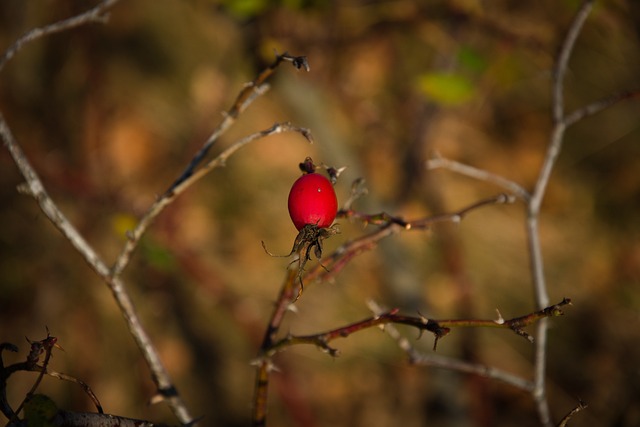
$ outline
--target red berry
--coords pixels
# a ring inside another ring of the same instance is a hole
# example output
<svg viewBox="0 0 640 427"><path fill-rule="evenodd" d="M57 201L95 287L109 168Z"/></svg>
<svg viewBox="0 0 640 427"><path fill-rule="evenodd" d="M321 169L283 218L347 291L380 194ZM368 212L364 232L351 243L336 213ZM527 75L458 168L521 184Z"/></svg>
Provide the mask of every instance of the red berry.
<svg viewBox="0 0 640 427"><path fill-rule="evenodd" d="M315 173L309 173L302 176L295 181L291 189L288 200L288 207L291 219L298 230L302 229L306 224L313 224L321 228L329 227L335 218L337 211L337 198L331 182L322 175Z"/></svg>

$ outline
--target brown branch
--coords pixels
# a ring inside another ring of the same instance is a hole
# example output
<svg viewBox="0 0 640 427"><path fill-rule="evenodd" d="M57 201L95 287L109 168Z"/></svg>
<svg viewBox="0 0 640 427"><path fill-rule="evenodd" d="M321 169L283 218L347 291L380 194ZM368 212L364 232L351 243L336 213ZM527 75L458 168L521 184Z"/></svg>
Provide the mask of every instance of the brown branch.
<svg viewBox="0 0 640 427"><path fill-rule="evenodd" d="M269 384L269 374L273 367L270 357L265 356L268 349L272 347L285 315L297 297L296 288L297 279L299 276L299 264L293 262L289 267L283 284L276 302L267 327L260 350L260 355L255 363L257 368L254 392L252 415L252 423L254 427L262 426L266 425L268 388Z"/></svg>
<svg viewBox="0 0 640 427"><path fill-rule="evenodd" d="M500 369L436 354L425 354L414 348L407 338L402 335L393 324L387 324L384 328L385 333L395 340L400 348L408 355L410 363L417 365L447 369L469 374L473 374L505 383L522 390L531 392L534 386L532 382L515 375L509 373ZM380 306L373 301L368 302L369 307L374 313L378 314L384 311Z"/></svg>
<svg viewBox="0 0 640 427"><path fill-rule="evenodd" d="M565 298L559 303L525 315L506 320L500 316L495 320L473 319L431 319L420 316L410 316L399 314L397 309L386 312L345 326L321 333L301 336L289 335L275 342L271 346L263 348L264 356L271 356L282 349L293 345L308 344L314 345L334 356L338 356L338 351L329 346L330 342L338 338L345 338L354 333L377 326L383 326L389 323L406 325L416 328L421 332L428 331L434 334L435 338L434 347L435 351L438 340L445 336L454 328L492 328L509 329L533 342L533 338L522 329L544 318L564 315L561 307L571 304L570 300Z"/></svg>
<svg viewBox="0 0 640 427"><path fill-rule="evenodd" d="M477 209L491 205L513 203L513 197L503 193L492 197L481 200L452 213L440 214L408 221L384 213L376 214L365 214L352 210L339 210L338 217L358 219L365 224L381 225L378 229L343 244L328 256L322 259L322 263L315 266L306 273L304 277L305 281L324 280L336 275L352 258L364 252L371 250L376 247L377 243L384 238L404 231L415 230L424 230L437 223L446 222L459 222L468 214Z"/></svg>
<svg viewBox="0 0 640 427"><path fill-rule="evenodd" d="M57 337L51 336L47 330L47 337L38 341L32 341L27 339L31 346L29 353L24 361L15 363L5 367L4 362L2 358L1 351L7 349L17 352L18 348L14 345L7 343L0 344L0 411L8 418L10 423L19 421L17 416L25 405L25 404L35 393L44 376L47 375L62 380L73 382L79 385L91 399L94 403L99 413L103 413L102 408L97 397L86 383L69 375L52 371L48 367L52 355L53 347L62 349L57 343ZM39 373L36 380L16 410L14 411L9 404L6 397L7 381L13 374L20 371L33 372ZM44 359L42 363L38 363L43 353Z"/></svg>
<svg viewBox="0 0 640 427"><path fill-rule="evenodd" d="M171 427L165 424L160 424L145 420L135 419L112 415L110 414L75 412L58 409L53 401L44 395L38 395L34 398L39 398L41 402L46 402L54 412L46 415L47 419L42 419L45 415L38 412L39 407L34 409L35 414L28 414L34 417L32 420L28 415L24 420L10 421L5 427L21 427L33 425L52 427L153 427Z"/></svg>
<svg viewBox="0 0 640 427"><path fill-rule="evenodd" d="M76 378L70 375L63 373L44 369L43 372L47 375L60 380L72 382L80 386L85 393L90 398L99 414L103 414L104 412L101 404L98 398L93 391L89 385L83 381Z"/></svg>
<svg viewBox="0 0 640 427"><path fill-rule="evenodd" d="M571 410L558 424L557 426L560 427L566 427L571 419L578 413L587 408L588 406L587 404L581 401L579 401L578 405Z"/></svg>
<svg viewBox="0 0 640 427"><path fill-rule="evenodd" d="M168 425L144 420L128 418L109 414L89 413L75 412L59 410L51 425L54 427L58 426L71 427L84 427L88 426L95 427L171 427Z"/></svg>

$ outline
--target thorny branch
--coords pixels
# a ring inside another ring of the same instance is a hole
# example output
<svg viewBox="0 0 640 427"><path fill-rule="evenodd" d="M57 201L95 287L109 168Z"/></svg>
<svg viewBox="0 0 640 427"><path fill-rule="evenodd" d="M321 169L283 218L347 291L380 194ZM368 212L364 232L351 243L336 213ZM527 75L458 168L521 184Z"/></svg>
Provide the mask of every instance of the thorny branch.
<svg viewBox="0 0 640 427"><path fill-rule="evenodd" d="M261 349L268 356L278 349L295 344L314 344L334 354L335 350L327 345L331 340L349 335L365 328L385 325L390 330L393 323L404 323L436 334L436 341L453 327L496 327L509 328L528 339L532 338L521 328L538 321L536 345L536 369L534 381L521 383L507 374L480 366L433 359L429 363L502 380L530 391L536 400L540 419L544 425L551 425L551 420L545 390L546 350L546 317L562 314L559 307L571 301L567 300L549 307L538 234L538 216L549 178L560 150L567 127L622 100L637 97L640 91L627 91L595 102L565 115L563 97L563 81L574 44L592 7L593 0L586 0L577 13L560 50L553 76L553 99L552 104L554 124L547 153L534 190L531 194L515 183L492 174L451 161L437 159L431 162L432 167L443 167L490 182L502 187L527 203L529 245L538 311L518 318L491 320L433 320L412 316L400 316L394 310L332 331L306 336L291 336L275 341L281 322L295 297L296 278L301 274L301 265L290 267L268 326ZM276 56L275 62L242 90L220 124L196 154L185 170L142 218L112 268L108 268L101 258L76 230L48 195L41 181L12 135L4 119L0 113L0 135L26 181L19 189L35 198L42 210L110 288L152 372L160 393L164 394L181 422L187 424L192 421L138 319L120 276L142 236L159 213L181 193L212 169L224 165L227 158L244 145L261 138L286 131L296 131L311 139L308 130L284 123L250 135L237 142L208 163L202 164L212 146L250 104L268 89L267 80L282 61L291 62L297 68L309 68L305 58L285 54ZM423 229L438 221L458 221L471 210L490 204L512 202L513 198L505 195L479 202L458 212L409 222L386 214L365 215L352 210L349 202L340 216L380 226L375 231L346 243L329 256L330 271L325 271L324 279L337 272L353 257L374 247L380 239L405 230ZM25 44L44 36L93 22L105 22L108 11L118 0L105 0L87 12L51 25L29 31L11 46L0 58L0 71ZM254 402L254 425L263 425L266 419L266 401L269 371L272 367L269 356L259 359ZM565 425L571 416L586 406L581 403L562 420L560 425ZM308 278L319 278L322 272L318 266L306 274ZM54 374L46 371L46 363L33 367L41 373Z"/></svg>
<svg viewBox="0 0 640 427"><path fill-rule="evenodd" d="M393 324L386 324L384 330L391 338L395 340L400 348L408 354L410 364L448 369L464 373L473 374L503 382L517 388L530 392L533 390L533 383L520 377L496 368L469 362L454 358L431 353L427 354L421 352L414 348L407 338L402 335ZM369 307L376 315L385 312L382 307L373 301L368 302Z"/></svg>
<svg viewBox="0 0 640 427"><path fill-rule="evenodd" d="M373 249L381 239L403 231L412 231L425 230L437 223L448 222L458 223L470 212L486 206L502 204L509 204L514 202L513 197L500 192L498 195L481 200L454 212L441 214L412 220L407 220L384 213L374 214L364 214L351 209L338 211L338 217L352 219L360 221L364 224L374 224L380 227L367 234L346 242L327 257L323 258L323 266L316 266L308 271L305 275L305 280L325 280L336 275L353 257L365 251Z"/></svg>
<svg viewBox="0 0 640 427"><path fill-rule="evenodd" d="M374 223L380 227L365 235L347 242L323 259L323 264L318 264L303 275L303 280L326 280L330 275L334 275L355 256L374 248L379 240L402 231L413 230L425 230L434 223L448 221L458 222L467 214L476 209L490 205L513 202L513 198L502 193L494 197L479 201L456 212L448 214L443 214L411 221L407 221L385 214L367 215L359 213L351 209L352 199L348 201L348 209L344 209L339 212L340 216L358 219L366 223ZM269 374L273 367L270 352L273 347L282 345L276 344L276 338L285 315L297 299L296 286L297 280L302 273L301 264L295 262L290 264L283 284L273 310L260 349L260 355L255 363L257 368L253 404L253 426L266 426L268 386L269 388ZM428 326L434 331L445 335L445 329L440 330L432 323L427 321ZM358 185L354 185L354 190L359 196L367 193ZM353 333L359 328L373 326L363 324L353 326ZM406 322L419 322L422 326L422 317L420 321L408 320ZM384 320L372 320L372 322L384 322ZM324 272L326 276L319 277Z"/></svg>
<svg viewBox="0 0 640 427"><path fill-rule="evenodd" d="M87 384L69 375L50 370L48 366L54 347L61 348L57 343L57 338L48 334L45 339L37 341L28 340L31 346L30 351L24 361L5 366L2 351L7 350L17 353L18 349L15 345L8 343L0 343L0 410L9 420L5 427L36 426L42 426L53 427L58 426L73 427L100 426L127 427L169 427L163 424L159 424L144 420L127 418L104 413L101 405L96 396ZM68 411L58 408L48 396L41 394L35 394L41 380L44 375L78 384L93 402L96 407L97 413L89 413ZM15 411L11 407L7 399L7 381L15 373L20 371L37 372L38 376L30 390ZM18 417L21 411L25 412L22 418ZM40 364L40 358L44 352L44 359Z"/></svg>
<svg viewBox="0 0 640 427"><path fill-rule="evenodd" d="M330 342L338 338L345 338L356 332L376 326L384 327L387 323L400 324L416 327L420 332L428 331L434 334L435 339L433 348L435 352L439 340L450 333L452 328L475 327L509 329L533 343L533 337L522 329L544 318L560 316L564 314L560 307L571 304L570 299L565 298L559 303L529 314L506 320L500 316L494 320L470 319L432 319L421 316L410 316L399 314L397 309L376 315L373 317L321 333L303 336L289 335L279 340L264 350L263 356L271 356L285 347L302 344L312 344L326 351L333 356L339 355L337 350L329 346Z"/></svg>
<svg viewBox="0 0 640 427"><path fill-rule="evenodd" d="M53 348L57 348L61 349L57 342L57 338L47 333L47 337L38 341L32 341L27 339L30 345L30 351L24 361L5 366L2 352L6 349L16 353L18 349L15 345L8 343L0 343L0 410L9 420L9 424L19 421L18 416L25 404L35 393L44 375L47 375L62 380L73 382L79 385L92 400L99 414L103 413L102 407L96 396L88 385L82 381L66 374L53 371L49 369L49 363L51 359ZM13 374L20 371L35 372L39 373L37 377L29 391L25 395L25 397L16 410L12 409L7 399L7 382ZM44 353L44 357L41 363L40 360Z"/></svg>

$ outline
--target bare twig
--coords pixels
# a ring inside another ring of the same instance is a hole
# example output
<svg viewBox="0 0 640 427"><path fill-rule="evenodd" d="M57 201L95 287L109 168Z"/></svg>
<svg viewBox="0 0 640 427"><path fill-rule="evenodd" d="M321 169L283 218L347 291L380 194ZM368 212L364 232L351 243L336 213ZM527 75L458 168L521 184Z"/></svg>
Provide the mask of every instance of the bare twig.
<svg viewBox="0 0 640 427"><path fill-rule="evenodd" d="M108 266L59 209L48 194L42 182L13 136L2 114L0 114L0 136L26 182L19 187L20 191L33 197L38 203L44 214L82 256L89 265L107 284L120 308L131 332L143 355L151 371L159 393L163 394L179 420L184 424L190 423L192 419L171 381L169 376L160 359L158 353L141 324L123 283L119 278L112 278ZM86 12L44 27L31 30L9 47L0 60L0 70L24 45L47 35L67 30L82 25L95 22L104 22L107 17L106 11L115 4L118 0L106 0Z"/></svg>
<svg viewBox="0 0 640 427"><path fill-rule="evenodd" d="M488 182L503 188L513 194L521 200L527 202L530 198L530 194L522 186L515 182L493 173L449 159L444 158L437 154L433 159L426 161L426 167L431 170L441 168L473 178L477 180Z"/></svg>
<svg viewBox="0 0 640 427"><path fill-rule="evenodd" d="M311 70L305 56L293 56L286 53L279 55L277 54L273 63L264 70L251 82L247 84L239 94L229 110L224 113L224 118L212 133L177 180L173 183L167 191L168 194L176 187L189 177L206 156L209 150L222 134L224 134L242 112L258 97L266 92L269 87L266 82L276 70L282 62L291 62L295 68L299 69L303 68L307 71Z"/></svg>
<svg viewBox="0 0 640 427"><path fill-rule="evenodd" d="M585 0L582 4L573 20L565 37L554 67L552 90L552 116L554 125L550 135L549 145L532 194L527 207L527 230L529 253L535 297L538 308L548 306L549 300L544 274L544 267L539 235L538 220L541 204L544 197L550 176L560 152L567 124L564 114L564 102L563 98L564 80L569 60L579 33L593 6L593 0ZM535 357L534 382L535 386L532 393L542 425L550 427L552 424L545 384L546 368L547 333L547 322L544 318L537 326Z"/></svg>
<svg viewBox="0 0 640 427"><path fill-rule="evenodd" d="M139 221L135 229L128 234L128 238L112 269L111 274L114 277L118 277L129 262L132 254L143 235L159 214L181 194L212 170L225 165L228 158L241 148L250 143L268 136L286 132L297 132L303 135L307 140L311 141L311 135L309 129L297 127L289 123L278 123L269 128L249 135L237 141L213 159L198 169L192 172L175 185L152 205Z"/></svg>
<svg viewBox="0 0 640 427"><path fill-rule="evenodd" d="M52 377L60 380L72 382L78 384L89 397L90 398L99 414L103 414L104 412L101 404L98 398L93 391L89 385L83 381L76 378L70 375L64 373L53 371L47 369L46 374Z"/></svg>
<svg viewBox="0 0 640 427"><path fill-rule="evenodd" d="M11 60L19 50L29 43L43 37L91 23L104 23L108 18L108 14L107 10L120 0L105 0L93 8L81 14L72 17L43 27L35 28L27 32L9 47L0 58L0 70L1 72L7 62Z"/></svg>
<svg viewBox="0 0 640 427"><path fill-rule="evenodd" d="M598 113L608 108L621 101L636 98L640 98L640 89L624 91L596 101L580 108L567 115L564 119L565 126L570 126L585 118Z"/></svg>
<svg viewBox="0 0 640 427"><path fill-rule="evenodd" d="M301 133L308 141L312 142L312 136L308 129L293 126L289 123L277 124L269 129L254 133L236 142L211 161L198 169L213 145L235 122L238 116L250 106L254 100L266 92L269 87L267 81L282 62L290 62L298 69L303 68L309 72L309 66L305 56L293 56L286 53L276 56L275 61L242 89L229 109L225 112L222 120L192 159L187 167L168 189L148 210L139 221L135 229L127 234L128 239L112 268L112 277L118 277L129 263L132 254L143 235L155 219L175 198L200 179L209 171L224 164L232 154L243 146L257 139L282 132L293 131Z"/></svg>
<svg viewBox="0 0 640 427"><path fill-rule="evenodd" d="M549 145L547 151L532 197L530 204L530 208L531 212L538 213L552 171L560 151L562 145L564 133L567 126L566 119L564 115L564 103L563 99L564 81L569 59L579 33L593 6L593 0L585 0L576 15L571 25L565 38L555 65L553 75L553 80L552 103L554 127L552 131Z"/></svg>
<svg viewBox="0 0 640 427"><path fill-rule="evenodd" d="M572 22L562 44L554 67L553 76L552 103L553 113L552 115L554 122L561 122L564 118L564 77L568 67L568 63L576 41L586 20L590 13L593 6L594 0L584 0Z"/></svg>

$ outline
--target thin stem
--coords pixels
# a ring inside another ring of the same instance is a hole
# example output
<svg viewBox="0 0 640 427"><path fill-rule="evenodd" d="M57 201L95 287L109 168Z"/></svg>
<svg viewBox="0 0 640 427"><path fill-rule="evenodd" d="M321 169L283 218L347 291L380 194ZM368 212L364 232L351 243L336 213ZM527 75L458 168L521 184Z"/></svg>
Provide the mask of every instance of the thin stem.
<svg viewBox="0 0 640 427"><path fill-rule="evenodd" d="M564 118L564 101L563 97L564 85L564 78L568 65L569 60L574 46L583 26L593 7L594 0L585 0L582 4L573 20L571 25L564 39L563 44L560 50L558 58L555 63L555 68L553 74L553 116L554 122L561 122Z"/></svg>
<svg viewBox="0 0 640 427"><path fill-rule="evenodd" d="M498 186L512 193L521 200L526 202L530 199L530 195L522 186L515 182L493 173L481 169L439 156L427 161L426 164L427 169L431 170L441 168L482 181L488 182Z"/></svg>
<svg viewBox="0 0 640 427"><path fill-rule="evenodd" d="M564 79L567 69L569 60L579 34L593 6L593 0L585 0L578 11L572 22L564 41L554 68L553 77L552 103L554 128L548 150L532 196L531 204L531 211L537 214L549 180L550 175L560 150L566 125L564 114L564 101L563 97L564 83Z"/></svg>
<svg viewBox="0 0 640 427"><path fill-rule="evenodd" d="M236 98L230 109L224 113L224 118L221 123L217 126L186 168L183 172L167 191L168 194L177 186L190 176L206 156L209 150L219 138L223 134L231 127L241 113L257 98L265 93L269 87L266 81L271 77L282 62L291 62L295 68L299 69L303 68L307 71L311 70L305 56L292 56L286 53L280 55L276 55L274 62L264 70L251 82L245 85Z"/></svg>
<svg viewBox="0 0 640 427"><path fill-rule="evenodd" d="M324 280L336 275L349 261L357 255L375 248L378 242L384 238L404 231L417 230L425 230L437 223L448 222L458 223L468 214L477 209L491 205L512 203L514 198L503 193L481 200L454 212L441 214L408 221L384 213L376 214L365 214L352 210L341 210L337 215L341 217L359 220L366 224L375 224L381 226L367 234L346 242L327 257L323 258L322 263L309 270L304 277L305 281Z"/></svg>
<svg viewBox="0 0 640 427"><path fill-rule="evenodd" d="M0 72L8 62L27 44L40 38L91 23L104 23L108 18L107 10L120 0L105 0L93 8L81 14L54 23L43 27L35 28L27 32L9 47L0 58Z"/></svg>
<svg viewBox="0 0 640 427"><path fill-rule="evenodd" d="M268 351L272 346L287 311L295 300L297 295L295 291L299 274L299 263L292 263L289 268L272 313L260 349L260 353L256 362L257 369L254 393L252 416L252 426L257 427L266 425L269 379L269 374L273 366L270 355Z"/></svg>

